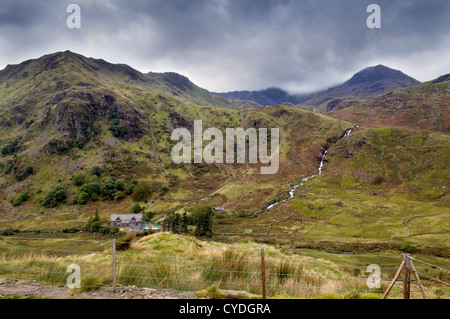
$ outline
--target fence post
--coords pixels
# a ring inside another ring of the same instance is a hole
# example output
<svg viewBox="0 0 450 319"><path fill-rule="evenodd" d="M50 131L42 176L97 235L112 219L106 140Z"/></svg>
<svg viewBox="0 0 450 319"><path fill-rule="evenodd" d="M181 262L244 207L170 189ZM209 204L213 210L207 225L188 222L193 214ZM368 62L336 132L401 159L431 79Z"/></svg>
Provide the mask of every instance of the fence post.
<svg viewBox="0 0 450 319"><path fill-rule="evenodd" d="M401 273L401 272L405 266L405 258L404 258L394 277L393 279L384 293L381 299L385 299L395 284Z"/></svg>
<svg viewBox="0 0 450 319"><path fill-rule="evenodd" d="M426 295L421 281L418 275L414 265L412 261L410 262L411 268L411 269L413 273L418 285L424 299L428 299Z"/></svg>
<svg viewBox="0 0 450 319"><path fill-rule="evenodd" d="M261 265L262 283L262 299L266 299L266 284L265 267L264 250L265 249L261 249Z"/></svg>
<svg viewBox="0 0 450 319"><path fill-rule="evenodd" d="M403 283L403 299L410 299L410 268L411 270L410 264L411 262L409 254L405 254L404 256L405 262L404 270Z"/></svg>
<svg viewBox="0 0 450 319"><path fill-rule="evenodd" d="M112 249L113 257L113 292L116 292L116 239L113 239L113 251Z"/></svg>

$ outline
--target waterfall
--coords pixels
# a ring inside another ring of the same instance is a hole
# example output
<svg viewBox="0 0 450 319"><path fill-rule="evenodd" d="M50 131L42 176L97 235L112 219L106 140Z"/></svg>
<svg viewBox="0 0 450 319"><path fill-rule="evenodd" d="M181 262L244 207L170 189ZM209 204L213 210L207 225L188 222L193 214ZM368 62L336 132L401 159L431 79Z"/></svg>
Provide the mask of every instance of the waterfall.
<svg viewBox="0 0 450 319"><path fill-rule="evenodd" d="M300 183L292 187L289 192L289 198L279 201L276 202L259 211L258 212L271 209L272 208L284 202L293 198L295 193L296 189L301 186L308 180L322 174L322 170L324 165L325 158L328 152L326 149L321 158L321 160L318 169L318 173L301 179ZM353 129L350 129L346 130L344 135L341 139L348 137L351 133L352 133ZM355 126L356 129L359 126Z"/></svg>

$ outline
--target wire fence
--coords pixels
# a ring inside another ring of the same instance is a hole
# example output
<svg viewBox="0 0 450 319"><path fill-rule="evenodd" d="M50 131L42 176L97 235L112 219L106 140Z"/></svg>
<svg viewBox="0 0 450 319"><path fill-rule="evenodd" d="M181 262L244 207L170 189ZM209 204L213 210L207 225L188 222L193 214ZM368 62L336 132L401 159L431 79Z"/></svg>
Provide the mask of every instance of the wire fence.
<svg viewBox="0 0 450 319"><path fill-rule="evenodd" d="M279 250L265 246L248 248L226 247L213 243L207 245L199 243L194 239L181 243L174 241L163 242L136 240L125 250L118 249L118 244L130 244L126 241L99 239L81 239L9 236L0 238L0 277L16 277L52 283L67 284L72 272L67 270L70 265L78 265L81 271L79 289L87 291L99 288L116 290L121 287L127 287L131 289L154 288L165 288L180 291L205 291L207 295L222 294L216 290L251 293L254 297L279 296L313 298L323 296L357 298L364 294L381 295L392 282L399 265L403 259L401 255L332 253L315 251L298 251L291 255L281 254ZM421 276L422 282L407 279L411 285L435 298L447 298L449 294L450 271L442 266L412 257L417 267L416 274ZM380 274L378 285L369 285L370 280L377 279L368 265L377 265ZM403 289L399 282L394 282L391 297L396 298ZM422 296L415 290L410 290L410 295L414 298Z"/></svg>

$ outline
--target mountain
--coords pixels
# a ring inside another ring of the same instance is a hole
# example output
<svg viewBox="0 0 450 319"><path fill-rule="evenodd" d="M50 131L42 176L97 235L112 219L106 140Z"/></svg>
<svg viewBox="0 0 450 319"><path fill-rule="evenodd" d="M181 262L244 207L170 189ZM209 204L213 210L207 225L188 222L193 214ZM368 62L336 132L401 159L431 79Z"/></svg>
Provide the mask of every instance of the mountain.
<svg viewBox="0 0 450 319"><path fill-rule="evenodd" d="M264 106L275 105L285 103L290 103L295 105L300 104L308 99L306 95L291 95L287 92L278 88L270 88L260 91L238 91L223 93L214 93L224 97L231 100L246 100L253 101L260 104Z"/></svg>
<svg viewBox="0 0 450 319"><path fill-rule="evenodd" d="M261 91L248 91L221 93L215 93L233 100L249 100L254 101L262 105L273 105L288 102L297 105L299 104L313 106L318 106L333 99L351 97L365 98L379 95L388 92L397 88L413 86L420 84L420 82L405 74L400 71L392 69L382 65L366 68L355 74L352 78L341 85L317 93L298 95L291 95L280 89L274 88Z"/></svg>
<svg viewBox="0 0 450 319"><path fill-rule="evenodd" d="M443 83L444 82L450 81L450 74L446 74L446 75L441 76L434 80L430 81L431 84Z"/></svg>
<svg viewBox="0 0 450 319"><path fill-rule="evenodd" d="M135 180L145 185L148 196L141 203L151 199L157 202L151 208L158 212L177 208L196 198L204 196L243 172L247 166L243 164L175 164L171 158L171 150L176 143L170 137L175 128L186 128L193 133L194 120L203 120L203 128L212 127L221 129L246 127L261 128L280 128L282 145L279 174L267 176L252 173L244 178L251 185L248 189L264 189L254 200L266 202L289 180L314 172L320 161L321 152L328 143L343 135L352 125L347 122L313 114L299 108L281 105L269 108L256 107L242 112L234 108L255 104L229 101L196 86L185 77L174 73L141 73L128 66L85 57L68 51L48 55L5 68L0 75L0 223L13 222L19 226L24 215L34 219L44 214L39 223L27 224L26 228L31 227L58 229L65 224L78 223L72 217L82 213L81 222L97 207L106 206L107 210L99 209L101 216L114 212L129 211L133 200L131 189ZM46 201L55 187L63 187L66 195L63 206L51 201L50 207ZM26 203L17 207L13 204L23 191L30 195ZM114 185L112 179L121 181L113 193L105 192L105 184ZM91 169L99 166L102 176L92 177ZM53 204L58 208L58 218L52 217ZM259 164L251 164L252 172L259 172ZM239 203L232 195L230 202Z"/></svg>
<svg viewBox="0 0 450 319"><path fill-rule="evenodd" d="M317 107L322 111L335 118L342 119L366 126L385 125L441 132L450 132L450 105L449 101L450 91L450 77L447 75L425 83L411 87L397 89L381 95L366 99L356 99L358 98L343 100L336 99Z"/></svg>
<svg viewBox="0 0 450 319"><path fill-rule="evenodd" d="M343 97L325 114L313 113L298 106L281 104L263 107L253 102L231 101L200 88L183 76L173 73L141 73L128 66L86 57L67 51L48 55L0 70L0 229L15 228L24 231L60 232L72 228L80 230L86 222L98 212L102 225L106 225L111 214L130 213L137 203L156 222L161 222L174 212L191 214L204 205L224 208L214 216L214 239L232 241L254 238L262 242L294 246L323 247L332 245L348 251L367 243L373 248L399 246L409 241L421 246L448 247L448 222L450 140L448 135L449 119L449 82L442 78L437 81L394 90L374 97ZM278 128L280 134L279 171L272 175L260 175L261 164L240 164L174 163L170 154L177 142L170 137L175 128L185 128L193 135L195 120L202 120L203 129L217 128L223 133L228 128ZM362 76L347 88L354 93L366 87L365 80L389 82L378 77ZM273 99L282 93L275 90L266 94Z"/></svg>

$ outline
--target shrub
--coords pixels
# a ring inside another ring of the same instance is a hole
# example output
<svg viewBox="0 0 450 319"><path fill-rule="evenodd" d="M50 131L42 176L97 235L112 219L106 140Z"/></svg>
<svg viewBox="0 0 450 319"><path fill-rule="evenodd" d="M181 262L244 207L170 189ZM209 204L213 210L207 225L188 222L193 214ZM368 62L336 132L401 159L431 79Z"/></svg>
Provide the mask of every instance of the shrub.
<svg viewBox="0 0 450 319"><path fill-rule="evenodd" d="M116 190L121 191L125 190L124 182L125 184L124 180L120 179L119 179L117 180L116 180L115 184Z"/></svg>
<svg viewBox="0 0 450 319"><path fill-rule="evenodd" d="M1 148L0 152L2 156L5 156L13 154L19 151L21 146L17 139L16 139L12 142L8 142L5 146Z"/></svg>
<svg viewBox="0 0 450 319"><path fill-rule="evenodd" d="M401 245L400 250L405 252L408 253L413 253L417 252L418 248L414 246L411 242L407 241Z"/></svg>
<svg viewBox="0 0 450 319"><path fill-rule="evenodd" d="M76 141L75 144L79 149L82 149L84 147L84 143L80 141Z"/></svg>
<svg viewBox="0 0 450 319"><path fill-rule="evenodd" d="M116 182L114 178L108 178L103 184L103 195L104 195L106 199L113 199L116 191Z"/></svg>
<svg viewBox="0 0 450 319"><path fill-rule="evenodd" d="M48 208L52 208L57 206L65 200L67 196L65 189L61 186L57 186L50 190L50 191L44 198L42 202L42 206Z"/></svg>
<svg viewBox="0 0 450 319"><path fill-rule="evenodd" d="M238 217L241 218L253 216L253 213L249 212L251 213L246 212L246 211L242 209L238 211Z"/></svg>
<svg viewBox="0 0 450 319"><path fill-rule="evenodd" d="M62 233L74 233L78 232L78 229L77 229L73 227L71 228L64 228L62 231Z"/></svg>
<svg viewBox="0 0 450 319"><path fill-rule="evenodd" d="M75 175L73 179L73 185L80 187L81 186L86 183L86 176L83 174L77 174L79 175Z"/></svg>
<svg viewBox="0 0 450 319"><path fill-rule="evenodd" d="M119 251L123 251L129 249L131 246L132 241L136 238L137 234L137 232L135 231L127 233L124 237L123 237L119 239L116 248Z"/></svg>
<svg viewBox="0 0 450 319"><path fill-rule="evenodd" d="M26 178L34 173L34 170L32 166L31 166L24 167L20 167L17 171L15 175L16 180L20 182L21 181L25 180Z"/></svg>
<svg viewBox="0 0 450 319"><path fill-rule="evenodd" d="M100 218L98 214L98 211L96 211L94 217L90 217L86 223L83 226L81 230L83 231L90 232L97 232L100 230L101 226Z"/></svg>
<svg viewBox="0 0 450 319"><path fill-rule="evenodd" d="M125 196L123 192L122 191L118 191L114 193L114 200L117 201L121 201Z"/></svg>
<svg viewBox="0 0 450 319"><path fill-rule="evenodd" d="M142 181L144 182L140 182L134 187L132 195L133 199L138 202L147 200L151 197L152 193L152 189L150 183L146 181Z"/></svg>
<svg viewBox="0 0 450 319"><path fill-rule="evenodd" d="M91 175L94 175L100 177L102 172L101 168L98 166L93 166L91 169Z"/></svg>
<svg viewBox="0 0 450 319"><path fill-rule="evenodd" d="M88 203L90 197L88 193L84 192L79 192L77 195L77 203L80 205L84 205Z"/></svg>
<svg viewBox="0 0 450 319"><path fill-rule="evenodd" d="M96 182L89 182L91 183L84 184L81 186L79 192L84 192L88 194L90 196L94 193L100 193L100 184Z"/></svg>
<svg viewBox="0 0 450 319"><path fill-rule="evenodd" d="M93 221L90 226L91 232L97 233L98 231L99 233L102 228L102 226L101 221Z"/></svg>
<svg viewBox="0 0 450 319"><path fill-rule="evenodd" d="M132 208L131 210L132 214L137 214L142 211L142 208L137 202Z"/></svg>
<svg viewBox="0 0 450 319"><path fill-rule="evenodd" d="M138 181L136 179L132 179L131 183L130 184L127 188L125 192L127 195L131 195L135 187L138 183Z"/></svg>
<svg viewBox="0 0 450 319"><path fill-rule="evenodd" d="M29 198L29 193L26 191L25 191L16 196L16 197L12 203L13 206L16 207L20 205L24 202L28 200Z"/></svg>
<svg viewBox="0 0 450 319"><path fill-rule="evenodd" d="M125 137L127 132L126 131L124 128L118 125L118 120L112 120L114 121L112 126L109 127L109 129L114 137L118 138L122 138Z"/></svg>
<svg viewBox="0 0 450 319"><path fill-rule="evenodd" d="M143 219L145 222L149 222L155 215L155 213L153 212L146 212L143 217Z"/></svg>
<svg viewBox="0 0 450 319"><path fill-rule="evenodd" d="M152 230L146 230L148 231L140 232L139 233L138 232L137 237L144 237L150 235L157 233L156 232Z"/></svg>
<svg viewBox="0 0 450 319"><path fill-rule="evenodd" d="M0 230L0 236L11 236L15 234L15 233L19 233L20 231L17 229L7 228L9 229Z"/></svg>

